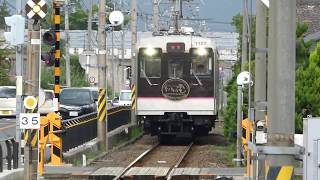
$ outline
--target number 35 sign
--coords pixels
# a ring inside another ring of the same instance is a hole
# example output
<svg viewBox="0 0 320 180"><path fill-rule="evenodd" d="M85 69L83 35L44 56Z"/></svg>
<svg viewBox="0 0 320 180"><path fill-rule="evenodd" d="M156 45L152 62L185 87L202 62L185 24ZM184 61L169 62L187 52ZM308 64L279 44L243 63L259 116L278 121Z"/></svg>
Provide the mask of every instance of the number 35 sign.
<svg viewBox="0 0 320 180"><path fill-rule="evenodd" d="M40 114L38 113L21 113L20 116L20 129L39 129L40 127Z"/></svg>

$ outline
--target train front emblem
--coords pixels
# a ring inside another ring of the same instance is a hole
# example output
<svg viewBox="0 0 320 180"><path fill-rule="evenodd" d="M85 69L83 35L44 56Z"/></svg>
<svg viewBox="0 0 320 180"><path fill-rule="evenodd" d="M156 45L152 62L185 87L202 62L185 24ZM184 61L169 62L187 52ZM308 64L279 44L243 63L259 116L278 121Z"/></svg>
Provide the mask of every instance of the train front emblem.
<svg viewBox="0 0 320 180"><path fill-rule="evenodd" d="M182 79L168 79L162 86L161 91L163 96L168 99L173 100L181 100L187 98L190 92L190 87L186 81Z"/></svg>

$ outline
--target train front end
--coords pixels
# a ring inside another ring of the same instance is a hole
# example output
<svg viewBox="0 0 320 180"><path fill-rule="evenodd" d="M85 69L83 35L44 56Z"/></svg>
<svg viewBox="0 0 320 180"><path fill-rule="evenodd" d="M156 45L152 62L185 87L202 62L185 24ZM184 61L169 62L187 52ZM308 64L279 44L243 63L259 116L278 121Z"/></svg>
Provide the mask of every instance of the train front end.
<svg viewBox="0 0 320 180"><path fill-rule="evenodd" d="M140 124L143 125L145 131L153 135L158 135L160 140L164 140L174 138L192 138L199 136L207 135L214 125L217 118L217 108L218 62L216 50L209 39L200 37L175 35L177 36L158 36L141 40L139 44L139 50L137 64L137 118Z"/></svg>

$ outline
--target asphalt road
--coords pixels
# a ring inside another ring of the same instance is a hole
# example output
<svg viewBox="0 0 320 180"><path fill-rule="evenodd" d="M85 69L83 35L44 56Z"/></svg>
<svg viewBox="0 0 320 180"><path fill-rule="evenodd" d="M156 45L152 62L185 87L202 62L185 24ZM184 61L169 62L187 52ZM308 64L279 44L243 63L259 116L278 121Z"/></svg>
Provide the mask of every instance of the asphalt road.
<svg viewBox="0 0 320 180"><path fill-rule="evenodd" d="M15 118L0 118L0 140L2 140L10 137L14 137L15 135L16 129L15 131L16 127L16 122Z"/></svg>
<svg viewBox="0 0 320 180"><path fill-rule="evenodd" d="M0 118L0 143L2 150L3 156L2 158L6 157L7 153L6 146L4 140L8 138L11 138L15 136L16 128L16 122L15 118ZM4 160L3 169L7 169L6 164L7 164L5 159L2 160Z"/></svg>

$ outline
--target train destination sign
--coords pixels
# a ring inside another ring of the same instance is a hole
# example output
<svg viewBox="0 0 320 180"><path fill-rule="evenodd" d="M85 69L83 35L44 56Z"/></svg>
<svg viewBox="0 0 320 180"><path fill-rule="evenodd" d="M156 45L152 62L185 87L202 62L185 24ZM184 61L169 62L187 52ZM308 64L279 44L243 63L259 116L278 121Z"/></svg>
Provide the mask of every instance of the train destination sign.
<svg viewBox="0 0 320 180"><path fill-rule="evenodd" d="M162 89L161 90L164 97L169 99L172 100L181 100L187 98L190 92L190 87L187 82L181 79L169 79L162 85Z"/></svg>

